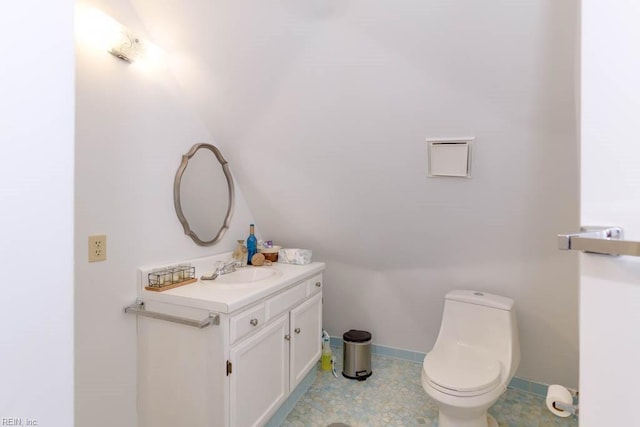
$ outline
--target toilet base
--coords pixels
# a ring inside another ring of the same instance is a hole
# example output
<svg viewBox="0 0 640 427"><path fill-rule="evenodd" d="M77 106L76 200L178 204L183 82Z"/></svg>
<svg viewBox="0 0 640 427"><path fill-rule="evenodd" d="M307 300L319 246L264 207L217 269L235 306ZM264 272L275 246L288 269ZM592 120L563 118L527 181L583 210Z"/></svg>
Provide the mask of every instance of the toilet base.
<svg viewBox="0 0 640 427"><path fill-rule="evenodd" d="M499 427L499 426L496 420L492 415L488 414L479 417L468 419L459 419L457 418L453 419L445 414L439 412L438 426L441 427Z"/></svg>

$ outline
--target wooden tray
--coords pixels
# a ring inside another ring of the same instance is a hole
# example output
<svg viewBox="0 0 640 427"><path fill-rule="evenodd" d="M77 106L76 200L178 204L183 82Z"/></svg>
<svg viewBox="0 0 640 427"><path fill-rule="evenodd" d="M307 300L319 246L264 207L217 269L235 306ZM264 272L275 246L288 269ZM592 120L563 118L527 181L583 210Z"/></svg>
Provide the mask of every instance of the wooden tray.
<svg viewBox="0 0 640 427"><path fill-rule="evenodd" d="M157 292L161 292L167 290L175 288L189 284L197 282L198 278L193 278L184 281L164 286L158 287L152 287L146 286L145 289L146 290Z"/></svg>

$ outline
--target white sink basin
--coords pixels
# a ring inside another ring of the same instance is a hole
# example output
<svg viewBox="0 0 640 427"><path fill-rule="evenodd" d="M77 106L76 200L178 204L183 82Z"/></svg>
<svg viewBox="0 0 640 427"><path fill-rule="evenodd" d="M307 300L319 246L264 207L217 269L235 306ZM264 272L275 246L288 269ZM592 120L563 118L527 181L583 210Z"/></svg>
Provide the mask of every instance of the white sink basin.
<svg viewBox="0 0 640 427"><path fill-rule="evenodd" d="M268 267L244 267L238 269L234 272L220 276L210 283L215 284L239 284L252 283L274 278L281 274L279 271Z"/></svg>

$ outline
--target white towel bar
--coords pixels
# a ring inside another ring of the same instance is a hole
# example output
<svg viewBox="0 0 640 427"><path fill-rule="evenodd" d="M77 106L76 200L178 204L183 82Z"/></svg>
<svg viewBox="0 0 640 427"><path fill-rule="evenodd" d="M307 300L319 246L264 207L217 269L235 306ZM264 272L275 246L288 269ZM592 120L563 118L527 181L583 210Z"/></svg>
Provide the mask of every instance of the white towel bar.
<svg viewBox="0 0 640 427"><path fill-rule="evenodd" d="M200 321L190 319L146 310L145 307L144 301L139 300L134 304L124 308L124 312L141 316L177 323L202 329L212 325L220 325L220 315L210 312L208 317Z"/></svg>

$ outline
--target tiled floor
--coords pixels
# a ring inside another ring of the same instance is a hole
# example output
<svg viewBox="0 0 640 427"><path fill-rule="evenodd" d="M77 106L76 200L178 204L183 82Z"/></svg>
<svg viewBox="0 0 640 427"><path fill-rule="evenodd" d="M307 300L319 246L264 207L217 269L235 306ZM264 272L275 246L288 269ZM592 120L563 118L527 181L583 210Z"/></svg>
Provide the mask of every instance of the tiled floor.
<svg viewBox="0 0 640 427"><path fill-rule="evenodd" d="M336 357L338 378L334 377L331 372L319 370L315 381L309 390L299 401L282 425L286 427L311 426L327 426L333 423L345 423L352 427L361 426L407 426L434 427L438 426L436 405L425 393L420 382L421 364L375 355L371 358L373 375L365 381L360 382L342 377L342 357L339 349L333 349ZM578 423L576 417L562 418L556 417L547 410L542 397L517 390L509 389L489 411L497 420L501 427L577 427Z"/></svg>

